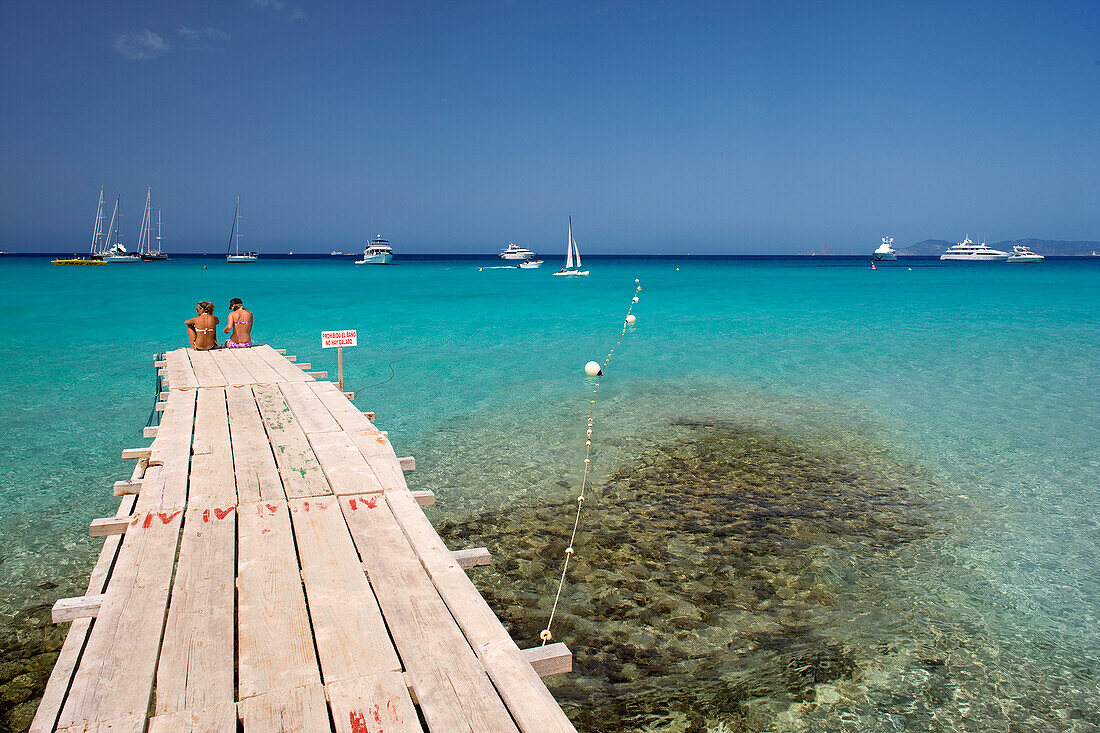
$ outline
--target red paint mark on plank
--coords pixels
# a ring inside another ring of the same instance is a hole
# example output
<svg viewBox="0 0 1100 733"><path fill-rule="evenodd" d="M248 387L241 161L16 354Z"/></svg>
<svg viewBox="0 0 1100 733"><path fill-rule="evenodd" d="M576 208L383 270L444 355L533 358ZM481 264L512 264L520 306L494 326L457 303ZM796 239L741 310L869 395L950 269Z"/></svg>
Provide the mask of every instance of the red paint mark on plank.
<svg viewBox="0 0 1100 733"><path fill-rule="evenodd" d="M214 508L214 513L217 519L221 520L225 518L230 512L234 511L235 507L231 507L224 509L218 508Z"/></svg>

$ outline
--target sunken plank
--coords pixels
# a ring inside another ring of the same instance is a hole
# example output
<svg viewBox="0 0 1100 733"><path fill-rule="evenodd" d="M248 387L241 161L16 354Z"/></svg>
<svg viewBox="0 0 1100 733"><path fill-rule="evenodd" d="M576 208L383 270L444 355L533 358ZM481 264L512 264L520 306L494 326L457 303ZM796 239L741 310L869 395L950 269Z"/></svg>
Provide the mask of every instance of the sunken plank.
<svg viewBox="0 0 1100 733"><path fill-rule="evenodd" d="M29 729L29 733L46 733L54 729L69 687L91 628L91 618L83 618L73 622L66 637L59 655L55 662L35 716ZM107 537L90 577L86 595L99 594L105 590L108 576L121 546L122 536ZM115 516L130 516L137 498L130 495L122 499Z"/></svg>
<svg viewBox="0 0 1100 733"><path fill-rule="evenodd" d="M156 713L160 714L211 708L234 701L234 573L236 496L224 389L202 389L198 394L190 475L188 505L170 606L157 672Z"/></svg>
<svg viewBox="0 0 1100 733"><path fill-rule="evenodd" d="M319 432L334 432L342 430L340 426L321 401L306 383L284 383L279 385L286 401L291 408L303 430L307 435Z"/></svg>
<svg viewBox="0 0 1100 733"><path fill-rule="evenodd" d="M244 503L285 498L280 476L252 390L248 387L230 387L226 391L233 458L239 503Z"/></svg>
<svg viewBox="0 0 1100 733"><path fill-rule="evenodd" d="M340 505L389 626L390 632L405 664L417 701L430 728L442 731L505 731L516 730L508 713L467 642L423 570L394 517L378 496L363 495L358 497L340 497Z"/></svg>
<svg viewBox="0 0 1100 733"><path fill-rule="evenodd" d="M575 729L533 668L433 528L429 521L408 491L393 490L385 493L386 502L417 557L481 662L520 728L526 733L559 731L572 733Z"/></svg>
<svg viewBox="0 0 1100 733"><path fill-rule="evenodd" d="M198 711L187 711L171 714L159 715L150 719L148 733L237 733L237 712L235 703L229 703Z"/></svg>
<svg viewBox="0 0 1100 733"><path fill-rule="evenodd" d="M238 582L239 680L239 699L321 683L318 669L286 501L275 501L238 506L239 546Z"/></svg>
<svg viewBox="0 0 1100 733"><path fill-rule="evenodd" d="M238 705L238 712L245 733L328 733L331 729L324 691L322 685L317 684L284 692L257 696L242 700ZM360 733L368 733L372 729L364 728Z"/></svg>
<svg viewBox="0 0 1100 733"><path fill-rule="evenodd" d="M354 494L372 492L380 492L384 489L371 467L346 433L315 433L308 436L309 441L334 494Z"/></svg>
<svg viewBox="0 0 1100 733"><path fill-rule="evenodd" d="M194 388L199 386L185 348L182 348L165 353L165 361L167 362L166 375L171 390L186 388Z"/></svg>
<svg viewBox="0 0 1100 733"><path fill-rule="evenodd" d="M301 572L323 677L326 684L338 680L348 680L383 671L398 672L402 667L391 642L377 602L365 575L336 499L330 496L290 500L291 520L301 562Z"/></svg>
<svg viewBox="0 0 1100 733"><path fill-rule="evenodd" d="M254 346L250 350L259 355L279 376L279 381L290 382L303 382L314 381L312 377L308 376L293 364L285 360L282 356L277 354L268 345Z"/></svg>
<svg viewBox="0 0 1100 733"><path fill-rule="evenodd" d="M183 510L177 509L153 513L129 529L114 567L112 579L63 708L58 725L62 728L87 722L100 722L137 716L144 717L150 701L161 630L164 626L168 596Z"/></svg>
<svg viewBox="0 0 1100 733"><path fill-rule="evenodd" d="M191 349L187 353L192 365L199 387L223 387L229 383L217 365L212 351L198 351Z"/></svg>
<svg viewBox="0 0 1100 733"><path fill-rule="evenodd" d="M280 376L259 354L255 347L239 349L235 351L237 358L252 376L255 383L273 383L279 381Z"/></svg>
<svg viewBox="0 0 1100 733"><path fill-rule="evenodd" d="M398 673L381 673L366 677L326 684L325 689L330 705L337 733L363 733L367 731L384 731L388 733L415 733L423 731L402 675Z"/></svg>
<svg viewBox="0 0 1100 733"><path fill-rule="evenodd" d="M252 389L266 429L287 497L312 496L332 493L311 447L295 416L276 385L254 385Z"/></svg>
<svg viewBox="0 0 1100 733"><path fill-rule="evenodd" d="M242 385L256 382L249 371L237 356L238 349L225 348L210 352L216 364L229 385Z"/></svg>

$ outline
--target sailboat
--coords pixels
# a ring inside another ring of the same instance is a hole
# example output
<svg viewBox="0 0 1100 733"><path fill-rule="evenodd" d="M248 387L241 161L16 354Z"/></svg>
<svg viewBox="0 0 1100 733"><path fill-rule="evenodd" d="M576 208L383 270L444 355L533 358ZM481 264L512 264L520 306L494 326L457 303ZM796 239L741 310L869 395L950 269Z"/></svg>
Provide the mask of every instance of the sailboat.
<svg viewBox="0 0 1100 733"><path fill-rule="evenodd" d="M571 215L569 218L569 227L567 251L565 266L553 275L559 276L586 276L590 274L588 270L580 271L581 262L578 248L572 233L571 222Z"/></svg>
<svg viewBox="0 0 1100 733"><path fill-rule="evenodd" d="M121 242L121 236L119 231L121 214L119 212L120 194L117 199L107 231L107 237L104 243L104 249L99 253L99 257L109 263L130 263L141 262L140 254L129 252Z"/></svg>
<svg viewBox="0 0 1100 733"><path fill-rule="evenodd" d="M226 258L227 262L232 263L253 262L257 260L258 254L246 251L243 255L239 251L239 208L240 198L238 194L237 200L237 204ZM233 250L231 254L229 250Z"/></svg>
<svg viewBox="0 0 1100 733"><path fill-rule="evenodd" d="M151 235L151 189L147 189L147 198L141 233L139 237L139 251L143 261L162 261L168 259L168 255L162 251L161 243L163 238L161 234L161 212L158 207L157 234L155 238L156 244L155 249L152 243L154 239Z"/></svg>
<svg viewBox="0 0 1100 733"><path fill-rule="evenodd" d="M103 213L104 199L103 195L104 187L101 186L98 202L97 210L89 252L92 257L96 259L101 259L105 253L105 246L101 241L106 235L103 226Z"/></svg>

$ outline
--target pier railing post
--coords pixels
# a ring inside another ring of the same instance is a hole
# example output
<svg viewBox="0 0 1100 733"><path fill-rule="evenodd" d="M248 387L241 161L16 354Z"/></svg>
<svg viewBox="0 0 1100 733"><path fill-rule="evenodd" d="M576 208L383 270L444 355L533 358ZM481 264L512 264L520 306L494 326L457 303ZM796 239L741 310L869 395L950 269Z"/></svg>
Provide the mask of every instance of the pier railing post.
<svg viewBox="0 0 1100 733"><path fill-rule="evenodd" d="M337 347L338 363L338 386L340 391L343 392L344 387L343 370L343 363L342 346Z"/></svg>

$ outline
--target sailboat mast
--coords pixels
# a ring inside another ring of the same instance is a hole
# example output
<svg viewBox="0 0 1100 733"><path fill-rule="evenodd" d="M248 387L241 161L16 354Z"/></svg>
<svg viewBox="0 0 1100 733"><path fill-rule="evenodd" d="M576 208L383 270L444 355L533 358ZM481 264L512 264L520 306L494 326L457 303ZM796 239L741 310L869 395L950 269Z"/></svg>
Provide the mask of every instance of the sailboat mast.
<svg viewBox="0 0 1100 733"><path fill-rule="evenodd" d="M569 218L567 256L565 266L567 270L573 268L573 238L571 224L571 215Z"/></svg>
<svg viewBox="0 0 1100 733"><path fill-rule="evenodd" d="M103 196L104 187L101 186L98 202L91 243L90 254L97 254L97 247L99 239L102 235L102 220L103 216L102 212L104 203Z"/></svg>
<svg viewBox="0 0 1100 733"><path fill-rule="evenodd" d="M150 205L151 197L151 186L147 190L147 198L144 209L142 221L139 233L138 253L142 254L148 254L150 245L151 209Z"/></svg>
<svg viewBox="0 0 1100 733"><path fill-rule="evenodd" d="M158 206L158 232L156 237L157 245L157 254L161 253L162 249L161 220L161 210Z"/></svg>
<svg viewBox="0 0 1100 733"><path fill-rule="evenodd" d="M116 198L116 202L110 222L108 226L104 243L104 251L110 249L112 233L113 234L116 242L118 229L116 221L118 213L120 195Z"/></svg>

